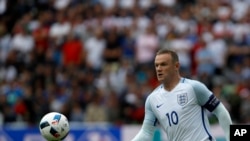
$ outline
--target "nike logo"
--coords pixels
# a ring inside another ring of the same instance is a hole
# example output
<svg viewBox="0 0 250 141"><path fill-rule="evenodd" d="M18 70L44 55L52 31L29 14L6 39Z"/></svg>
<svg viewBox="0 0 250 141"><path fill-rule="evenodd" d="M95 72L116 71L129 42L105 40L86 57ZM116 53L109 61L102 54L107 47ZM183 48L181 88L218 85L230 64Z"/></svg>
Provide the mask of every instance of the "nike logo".
<svg viewBox="0 0 250 141"><path fill-rule="evenodd" d="M162 106L164 104L159 104L161 105L156 105L156 108L158 108Z"/></svg>

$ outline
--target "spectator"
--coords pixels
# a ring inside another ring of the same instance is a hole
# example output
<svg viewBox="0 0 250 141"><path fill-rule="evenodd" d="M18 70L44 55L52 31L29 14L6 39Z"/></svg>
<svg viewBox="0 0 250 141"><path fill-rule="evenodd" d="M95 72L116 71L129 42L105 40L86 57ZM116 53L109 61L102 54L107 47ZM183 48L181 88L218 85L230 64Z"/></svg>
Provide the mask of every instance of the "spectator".
<svg viewBox="0 0 250 141"><path fill-rule="evenodd" d="M203 40L203 45L200 46L200 50L199 48L195 55L195 59L197 64L197 72L198 76L204 75L202 74L208 75L208 77L212 76L214 73L215 66L214 65L212 61L213 59L213 55L208 49L204 41Z"/></svg>
<svg viewBox="0 0 250 141"><path fill-rule="evenodd" d="M180 69L180 74L181 72L184 76L189 77L190 77L191 73L190 75L191 67L191 58L190 53L192 49L193 45L192 42L191 42L187 39L186 39L184 35L179 33L179 35L177 32L176 36L177 34L176 38L171 41L169 47L170 45L170 48L176 51L179 57L180 61L180 62L182 65L182 67Z"/></svg>
<svg viewBox="0 0 250 141"><path fill-rule="evenodd" d="M14 33L13 37L10 42L10 47L12 51L17 51L20 56L19 56L20 58L18 59L24 59L22 55L26 55L33 50L34 46L34 39L30 32L25 25L20 24L22 23L17 23L14 28L13 35Z"/></svg>
<svg viewBox="0 0 250 141"><path fill-rule="evenodd" d="M68 20L67 22L67 17L65 17L65 15L64 11L56 11L55 16L56 17L55 21L51 26L49 31L49 35L50 41L56 45L56 46L60 46L63 42L67 34L69 34L71 29L71 25Z"/></svg>
<svg viewBox="0 0 250 141"><path fill-rule="evenodd" d="M104 62L102 56L103 58L104 51L106 47L106 39L105 41L103 30L100 28L95 28L93 32L93 36L90 37L86 40L84 45L86 50L86 62L89 67L98 72L100 72Z"/></svg>
<svg viewBox="0 0 250 141"><path fill-rule="evenodd" d="M66 41L63 43L62 48L62 58L63 64L64 66L68 66L72 65L75 66L86 63L85 62L85 58L86 56L85 49L82 43L79 39L75 34L71 32L66 37Z"/></svg>
<svg viewBox="0 0 250 141"><path fill-rule="evenodd" d="M105 104L104 106L103 104L103 98L104 98L102 94L103 93L99 93L101 92L97 90L92 96L92 100L86 108L86 111L85 122L107 122L108 120L107 113L106 115L107 111Z"/></svg>
<svg viewBox="0 0 250 141"><path fill-rule="evenodd" d="M147 27L145 33L143 33L136 38L135 44L136 62L137 63L140 65L148 65L152 63L154 58L154 55L156 51L159 47L159 41L155 32L154 27L155 26L151 25Z"/></svg>

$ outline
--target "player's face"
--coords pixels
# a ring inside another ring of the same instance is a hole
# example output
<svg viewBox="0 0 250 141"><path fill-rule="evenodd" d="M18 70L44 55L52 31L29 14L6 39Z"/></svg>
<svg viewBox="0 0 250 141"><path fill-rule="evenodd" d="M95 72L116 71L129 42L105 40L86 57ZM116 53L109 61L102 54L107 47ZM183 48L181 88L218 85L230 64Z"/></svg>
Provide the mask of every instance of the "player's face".
<svg viewBox="0 0 250 141"><path fill-rule="evenodd" d="M166 83L171 82L171 79L176 75L178 71L179 63L177 63L173 62L172 58L170 54L160 54L155 57L155 65L156 73L158 81L162 83Z"/></svg>

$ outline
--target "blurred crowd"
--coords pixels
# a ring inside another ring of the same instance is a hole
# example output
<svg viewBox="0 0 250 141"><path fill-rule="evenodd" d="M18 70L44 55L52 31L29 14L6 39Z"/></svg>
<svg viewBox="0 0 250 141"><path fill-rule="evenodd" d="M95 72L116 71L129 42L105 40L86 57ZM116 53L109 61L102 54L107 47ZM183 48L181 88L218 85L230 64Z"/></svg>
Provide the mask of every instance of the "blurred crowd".
<svg viewBox="0 0 250 141"><path fill-rule="evenodd" d="M141 123L144 116L144 105L146 97L158 85L153 64L155 52L161 48L170 48L177 51L180 58L182 76L199 80L206 84L211 91L225 104L235 122L246 123L250 122L250 0L8 0L0 0L0 117L2 125L14 122L21 122L30 125L36 124L45 113L55 111L65 114L71 122L106 122L114 124L126 124Z"/></svg>

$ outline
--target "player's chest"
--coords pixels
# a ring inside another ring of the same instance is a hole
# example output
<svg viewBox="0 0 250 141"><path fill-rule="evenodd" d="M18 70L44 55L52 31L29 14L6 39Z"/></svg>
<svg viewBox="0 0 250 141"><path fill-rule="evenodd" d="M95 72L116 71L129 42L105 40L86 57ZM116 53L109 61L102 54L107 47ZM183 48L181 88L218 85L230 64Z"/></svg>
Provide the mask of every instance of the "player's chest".
<svg viewBox="0 0 250 141"><path fill-rule="evenodd" d="M197 101L193 93L188 91L179 91L172 93L168 93L159 95L154 98L154 102L152 102L152 108L154 112L158 119L162 119L170 117L170 118L175 116L180 115L180 116L186 113L187 110L193 107L197 102Z"/></svg>

